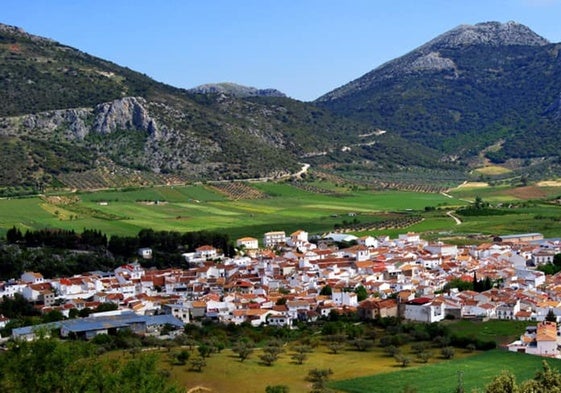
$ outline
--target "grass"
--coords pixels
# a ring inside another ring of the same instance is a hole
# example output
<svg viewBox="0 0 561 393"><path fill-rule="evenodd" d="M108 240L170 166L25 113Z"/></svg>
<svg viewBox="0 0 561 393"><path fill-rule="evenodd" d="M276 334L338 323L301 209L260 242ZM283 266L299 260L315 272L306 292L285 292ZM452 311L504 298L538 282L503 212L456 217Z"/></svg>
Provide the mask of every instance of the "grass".
<svg viewBox="0 0 561 393"><path fill-rule="evenodd" d="M541 371L544 358L500 350L494 350L459 359L423 366L406 368L397 372L387 373L379 373L371 376L339 381L332 383L332 387L344 392L357 393L365 393L382 391L386 393L395 393L402 392L405 387L415 388L417 392L430 393L447 393L454 392L458 385L460 376L463 382L464 391L470 392L474 389L482 390L496 376L504 370L512 372L520 382L534 377L537 371ZM551 367L557 369L561 369L561 360L555 359L547 359Z"/></svg>
<svg viewBox="0 0 561 393"><path fill-rule="evenodd" d="M465 337L478 339L484 341L495 341L499 345L505 345L520 337L520 335L524 332L526 327L530 325L535 325L535 322L498 320L491 320L484 322L482 322L463 320L447 322L452 332L459 337Z"/></svg>
<svg viewBox="0 0 561 393"><path fill-rule="evenodd" d="M478 168L473 171L474 172L479 174L492 176L493 175L500 175L512 172L510 169L500 166L494 165L491 165L479 168Z"/></svg>
<svg viewBox="0 0 561 393"><path fill-rule="evenodd" d="M25 229L32 228L57 227L81 231L85 228L97 228L109 234L134 235L142 229L189 231L204 230L217 230L229 232L232 237L243 236L261 236L265 231L276 230L293 231L299 229L315 232L331 231L336 224L340 225L345 221L352 221L348 213L357 213L356 219L363 223L379 221L384 218L375 215L389 210L422 209L428 205L446 202L448 198L435 194L396 192L347 192L344 197L320 195L298 189L286 184L263 183L254 186L273 197L260 200L245 200L231 201L203 186L163 187L116 191L104 191L78 194L82 202L73 208L49 205L40 206L38 198L0 200L0 231L4 232L14 225ZM26 217L29 211L34 211L33 218ZM143 201L161 202L148 204Z"/></svg>
<svg viewBox="0 0 561 393"><path fill-rule="evenodd" d="M275 230L283 230L289 233L298 229L304 229L312 234L331 231L334 227L357 220L361 223L371 223L383 220L396 213L422 215L424 220L407 228L390 229L382 231L365 231L357 234L381 234L394 236L405 231L414 231L430 237L437 237L439 233L467 234L472 233L500 234L522 232L542 232L546 236L558 236L558 219L561 215L561 207L542 203L530 204L526 207L512 210L512 214L489 217L464 217L462 225L458 225L441 210L425 212L427 206L451 209L459 207L478 196L493 203L519 202L524 196L520 194L522 188L486 187L473 189L461 188L450 191L452 199L439 194L415 192L354 190L332 186L338 192L334 195L318 194L294 187L289 184L269 182L250 184L266 194L270 198L250 200L231 200L203 185L158 187L77 193L80 200L76 205L66 206L49 204L38 198L6 199L0 200L0 236L14 225L22 229L57 228L70 229L80 232L87 228L98 229L110 235L135 235L143 228L179 231L215 230L228 233L232 239L243 236L261 237L264 232ZM547 197L561 194L560 187L537 187Z"/></svg>
<svg viewBox="0 0 561 393"><path fill-rule="evenodd" d="M393 358L386 355L381 348L377 347L368 352L345 351L335 355L330 353L323 347L318 347L301 366L295 363L290 359L290 350L280 356L278 361L269 367L260 363L258 350L246 361L240 362L230 350L225 350L218 354L212 355L207 361L207 365L201 373L189 371L187 366L172 366L166 361L165 367L170 367L173 379L188 390L198 386L204 387L213 392L244 393L262 393L268 385L287 385L292 393L309 392L311 387L306 378L310 369L332 369L333 373L331 380L346 380L352 378L384 372L394 372L401 369ZM429 360L429 364L447 362L440 358L435 357ZM457 355L463 358L474 356L465 352Z"/></svg>

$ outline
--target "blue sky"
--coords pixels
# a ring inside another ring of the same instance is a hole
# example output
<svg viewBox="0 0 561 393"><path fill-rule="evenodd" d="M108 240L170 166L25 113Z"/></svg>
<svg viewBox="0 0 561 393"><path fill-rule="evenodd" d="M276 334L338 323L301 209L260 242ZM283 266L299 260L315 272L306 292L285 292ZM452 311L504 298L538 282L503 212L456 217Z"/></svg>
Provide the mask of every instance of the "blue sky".
<svg viewBox="0 0 561 393"><path fill-rule="evenodd" d="M1 23L18 26L30 33L44 36L146 74L155 79L178 87L189 88L205 83L230 82L261 88L276 88L293 98L309 101L364 74L385 62L402 55L458 25L492 21L506 22L511 20L524 24L551 42L561 42L561 0L274 0L95 0L2 0Z"/></svg>

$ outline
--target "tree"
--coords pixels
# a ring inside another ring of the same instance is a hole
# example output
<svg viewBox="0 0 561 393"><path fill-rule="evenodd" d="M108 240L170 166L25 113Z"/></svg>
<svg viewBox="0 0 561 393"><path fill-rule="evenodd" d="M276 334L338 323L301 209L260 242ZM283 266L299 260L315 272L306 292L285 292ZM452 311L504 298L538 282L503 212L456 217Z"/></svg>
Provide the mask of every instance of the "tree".
<svg viewBox="0 0 561 393"><path fill-rule="evenodd" d="M442 347L441 352L442 356L446 359L450 359L454 357L455 353L455 351L453 347L448 346L443 348Z"/></svg>
<svg viewBox="0 0 561 393"><path fill-rule="evenodd" d="M553 322L557 322L557 317L551 308L550 308L545 318L546 321Z"/></svg>
<svg viewBox="0 0 561 393"><path fill-rule="evenodd" d="M388 356L393 357L395 357L400 351L401 350L397 347L393 345L390 345L386 347L385 346L384 350Z"/></svg>
<svg viewBox="0 0 561 393"><path fill-rule="evenodd" d="M254 349L254 345L252 341L246 340L240 340L232 347L232 351L237 354L237 355L241 362L245 360L253 353Z"/></svg>
<svg viewBox="0 0 561 393"><path fill-rule="evenodd" d="M271 366L278 358L278 355L277 355L273 353L265 352L259 356L260 360L267 366Z"/></svg>
<svg viewBox="0 0 561 393"><path fill-rule="evenodd" d="M177 353L174 354L175 360L177 365L185 365L188 360L189 360L190 356L190 352L188 350L182 349L184 350L181 350Z"/></svg>
<svg viewBox="0 0 561 393"><path fill-rule="evenodd" d="M289 393L289 389L288 386L284 385L270 385L266 387L265 393Z"/></svg>
<svg viewBox="0 0 561 393"><path fill-rule="evenodd" d="M416 355L419 362L423 363L427 363L431 356L431 352L427 351L422 351L424 352L417 353L417 355Z"/></svg>
<svg viewBox="0 0 561 393"><path fill-rule="evenodd" d="M485 388L485 393L521 393L519 389L514 376L511 372L507 371L503 371L500 375L494 378Z"/></svg>
<svg viewBox="0 0 561 393"><path fill-rule="evenodd" d="M321 289L320 294L322 296L331 296L332 294L332 288L328 285L326 285Z"/></svg>
<svg viewBox="0 0 561 393"><path fill-rule="evenodd" d="M211 345L204 343L200 344L197 349L199 353L199 355L203 358L211 357L210 356L213 351L213 347Z"/></svg>
<svg viewBox="0 0 561 393"><path fill-rule="evenodd" d="M301 353L297 352L291 355L291 359L295 361L297 364L302 365L305 360L307 359L307 354L305 353Z"/></svg>
<svg viewBox="0 0 561 393"><path fill-rule="evenodd" d="M345 347L345 343L342 341L329 341L326 345L329 350L334 354L337 354L342 351Z"/></svg>
<svg viewBox="0 0 561 393"><path fill-rule="evenodd" d="M201 372L203 368L207 365L205 358L201 357L195 357L197 358L193 358L190 363L192 371L193 370L199 372Z"/></svg>
<svg viewBox="0 0 561 393"><path fill-rule="evenodd" d="M365 287L361 285L355 289L355 293L357 294L357 301L362 301L368 298L368 293Z"/></svg>
<svg viewBox="0 0 561 393"><path fill-rule="evenodd" d="M409 357L400 353L399 353L394 356L397 363L401 364L402 367L406 367L410 364L411 360Z"/></svg>
<svg viewBox="0 0 561 393"><path fill-rule="evenodd" d="M315 369L310 370L306 379L310 382L312 382L312 393L321 393L327 391L327 385L329 378L334 372L330 369L319 369L315 368Z"/></svg>

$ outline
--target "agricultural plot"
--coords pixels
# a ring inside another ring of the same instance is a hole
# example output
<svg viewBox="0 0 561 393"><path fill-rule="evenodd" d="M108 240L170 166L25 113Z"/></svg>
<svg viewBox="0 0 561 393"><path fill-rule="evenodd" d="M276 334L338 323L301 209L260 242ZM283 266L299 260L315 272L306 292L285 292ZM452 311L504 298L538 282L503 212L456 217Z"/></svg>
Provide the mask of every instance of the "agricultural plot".
<svg viewBox="0 0 561 393"><path fill-rule="evenodd" d="M267 197L267 195L259 190L244 183L238 182L229 182L227 183L214 183L209 187L224 195L228 198L232 200L249 199L262 199Z"/></svg>
<svg viewBox="0 0 561 393"><path fill-rule="evenodd" d="M561 206L554 204L531 204L511 210L506 216L464 217L460 226L446 215L446 209L457 209L475 198L475 191L460 190L451 198L435 193L389 191L377 192L337 187L337 194L319 194L294 187L289 183L252 183L248 188L269 197L258 199L244 199L232 200L206 185L135 188L117 191L84 192L66 195L77 203L61 206L52 199L42 200L38 198L0 200L0 235L15 224L23 229L36 229L45 227L71 229L80 232L85 228L96 228L108 234L132 235L144 228L180 231L217 230L228 233L231 237L252 236L260 238L264 232L275 230L295 231L303 228L312 234L332 231L337 228L344 228L358 235L366 234L395 236L404 231L414 231L434 237L442 233L461 234L479 233L498 234L521 232L541 232L550 237L559 236L559 221ZM508 199L507 190L495 189L499 198ZM395 219L401 221L396 225L383 225L383 221ZM437 210L425 212L425 208L429 206Z"/></svg>
<svg viewBox="0 0 561 393"><path fill-rule="evenodd" d="M407 386L419 392L428 393L448 393L456 391L460 378L465 392L469 392L476 388L482 390L496 376L504 370L508 370L514 374L519 382L533 378L538 370L543 370L542 363L545 360L541 357L499 350L487 351L471 357L417 367L409 367L404 369L396 367L397 372L381 373L366 377L334 382L330 385L339 391L353 393L366 393L382 391L386 393L402 393ZM548 359L547 361L553 369L561 369L561 359Z"/></svg>

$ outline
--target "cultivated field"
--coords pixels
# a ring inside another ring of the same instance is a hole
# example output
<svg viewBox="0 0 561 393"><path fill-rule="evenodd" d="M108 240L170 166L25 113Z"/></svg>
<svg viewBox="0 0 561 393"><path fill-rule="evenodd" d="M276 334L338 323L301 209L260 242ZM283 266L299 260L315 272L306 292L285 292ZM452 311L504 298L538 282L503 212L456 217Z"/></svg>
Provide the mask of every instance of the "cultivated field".
<svg viewBox="0 0 561 393"><path fill-rule="evenodd" d="M50 203L43 199L35 198L0 200L0 229L5 231L15 224L23 229L33 228L57 227L81 231L85 228L96 228L110 234L133 235L143 228L159 230L194 231L201 230L219 230L228 232L233 236L261 236L265 232L273 230L293 231L302 228L312 233L331 231L336 225L341 226L352 221L363 223L384 221L390 212L400 211L407 215L414 211L423 210L425 206L448 203L450 199L438 194L398 192L343 191L335 196L315 193L285 184L262 183L251 185L251 197L258 193L268 196L260 199L246 199L238 192L235 199L230 199L224 194L204 185L147 188L130 190L106 191L76 194L80 201L74 204Z"/></svg>
<svg viewBox="0 0 561 393"><path fill-rule="evenodd" d="M561 187L541 187L535 186L512 188L502 187L461 187L449 191L448 196L435 193L354 189L327 182L315 182L310 185L266 182L241 184L234 187L201 185L154 187L70 194L62 198L28 198L0 200L0 236L14 224L22 229L55 228L71 229L80 232L87 228L98 229L108 234L134 235L144 228L179 231L216 230L229 233L232 238L247 236L261 237L265 231L284 230L289 233L302 228L313 234L329 232L337 227L358 234L385 234L394 236L405 231L414 231L434 237L442 234L461 235L477 233L496 234L523 232L541 232L548 236L559 236L559 220L561 216L561 207L557 204L538 201L544 199L552 199L561 194ZM445 212L466 205L477 196L494 204L501 203L506 206L518 203L507 215L463 218L459 226ZM519 202L532 199L532 203L520 206ZM434 207L433 211L425 211L425 207Z"/></svg>
<svg viewBox="0 0 561 393"><path fill-rule="evenodd" d="M334 382L332 386L340 391L356 393L382 392L387 393L401 393L405 387L415 388L417 392L428 393L449 393L455 391L461 378L465 392L472 392L474 388L483 391L484 386L504 370L508 370L516 376L516 380L520 382L534 377L537 371L541 370L544 359L540 357L499 350L493 350L465 358L419 367L414 367L403 369L396 373L380 373L367 377ZM561 359L546 359L552 368L561 369Z"/></svg>

